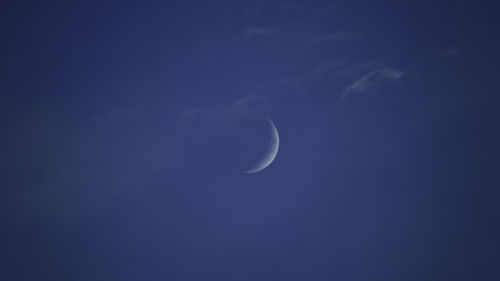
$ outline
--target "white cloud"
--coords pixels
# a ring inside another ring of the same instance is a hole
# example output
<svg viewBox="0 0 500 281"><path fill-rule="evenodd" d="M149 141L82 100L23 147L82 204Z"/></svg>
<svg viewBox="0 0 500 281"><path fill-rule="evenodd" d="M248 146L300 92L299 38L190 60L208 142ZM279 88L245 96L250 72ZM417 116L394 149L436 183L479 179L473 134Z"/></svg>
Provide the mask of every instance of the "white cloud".
<svg viewBox="0 0 500 281"><path fill-rule="evenodd" d="M185 109L180 112L181 116L188 118L204 118L211 117L214 115L214 111L213 110L209 108L194 107L190 107Z"/></svg>
<svg viewBox="0 0 500 281"><path fill-rule="evenodd" d="M180 111L180 115L185 118L192 119L205 119L218 120L221 118L229 118L250 116L256 114L261 114L266 109L267 101L266 97L259 95L250 95L239 99L229 104L216 106L206 106L202 107L198 106L191 106Z"/></svg>
<svg viewBox="0 0 500 281"><path fill-rule="evenodd" d="M300 11L304 8L302 6L300 3L296 3L287 2L279 4L279 8L284 11L292 11L290 10Z"/></svg>
<svg viewBox="0 0 500 281"><path fill-rule="evenodd" d="M397 80L403 77L403 72L399 70L395 69L383 69L380 74L385 78L389 79L390 80Z"/></svg>
<svg viewBox="0 0 500 281"><path fill-rule="evenodd" d="M248 30L247 28L246 35L247 37L250 36L267 35L271 33L271 31L270 29L262 28L249 28Z"/></svg>
<svg viewBox="0 0 500 281"><path fill-rule="evenodd" d="M222 110L223 114L244 116L242 115L250 115L257 112L263 110L266 99L265 97L258 95L251 95L240 99L226 106Z"/></svg>
<svg viewBox="0 0 500 281"><path fill-rule="evenodd" d="M330 41L343 42L357 40L361 38L361 34L346 32L339 31L332 33L321 36L314 38L309 41L309 44L318 44L326 41Z"/></svg>
<svg viewBox="0 0 500 281"><path fill-rule="evenodd" d="M404 74L401 70L395 69L380 69L382 70L377 70L369 72L357 80L352 84L343 90L342 99L346 98L349 95L355 92L362 92L366 91L371 88L382 83L387 80L394 81L398 80L402 78Z"/></svg>
<svg viewBox="0 0 500 281"><path fill-rule="evenodd" d="M438 57L449 56L455 56L459 55L459 51L458 47L452 47L454 48L450 48L442 52L438 55Z"/></svg>

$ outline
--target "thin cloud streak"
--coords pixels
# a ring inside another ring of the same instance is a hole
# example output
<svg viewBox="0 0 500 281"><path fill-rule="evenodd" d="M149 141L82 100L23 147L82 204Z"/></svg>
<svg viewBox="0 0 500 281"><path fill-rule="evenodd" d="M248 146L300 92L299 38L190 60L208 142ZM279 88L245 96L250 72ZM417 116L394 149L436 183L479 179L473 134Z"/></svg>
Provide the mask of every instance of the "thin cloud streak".
<svg viewBox="0 0 500 281"><path fill-rule="evenodd" d="M361 35L356 33L344 32L338 31L336 32L317 37L310 40L309 43L311 45L318 44L322 43L326 41L345 42L361 39Z"/></svg>
<svg viewBox="0 0 500 281"><path fill-rule="evenodd" d="M212 119L227 118L244 117L262 113L267 109L267 99L265 96L257 95L250 95L239 99L229 104L216 106L191 106L180 111L180 116L189 119Z"/></svg>
<svg viewBox="0 0 500 281"><path fill-rule="evenodd" d="M245 35L247 36L245 37L250 37L263 35L267 35L272 33L273 32L269 29L265 28L249 28L248 30L247 28Z"/></svg>
<svg viewBox="0 0 500 281"><path fill-rule="evenodd" d="M452 47L454 48L450 48L438 54L438 57L452 57L456 56L460 54L458 47Z"/></svg>
<svg viewBox="0 0 500 281"><path fill-rule="evenodd" d="M366 74L360 78L352 84L343 90L342 99L345 99L349 95L355 92L364 92L377 85L385 81L394 81L398 80L402 78L404 74L401 70L395 69L384 69L372 71Z"/></svg>

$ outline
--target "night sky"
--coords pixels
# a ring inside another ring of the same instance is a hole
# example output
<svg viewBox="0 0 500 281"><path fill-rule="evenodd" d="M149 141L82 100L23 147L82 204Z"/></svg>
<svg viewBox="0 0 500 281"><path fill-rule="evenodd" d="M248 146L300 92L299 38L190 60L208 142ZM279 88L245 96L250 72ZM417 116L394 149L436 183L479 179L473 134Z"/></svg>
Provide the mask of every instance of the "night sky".
<svg viewBox="0 0 500 281"><path fill-rule="evenodd" d="M312 1L135 1L5 1L0 6L0 280L97 281L271 280L275 281L500 280L500 19L494 1L398 1L394 0ZM267 117L276 125L280 139L279 153L271 165L256 174L243 173L265 156L271 137Z"/></svg>

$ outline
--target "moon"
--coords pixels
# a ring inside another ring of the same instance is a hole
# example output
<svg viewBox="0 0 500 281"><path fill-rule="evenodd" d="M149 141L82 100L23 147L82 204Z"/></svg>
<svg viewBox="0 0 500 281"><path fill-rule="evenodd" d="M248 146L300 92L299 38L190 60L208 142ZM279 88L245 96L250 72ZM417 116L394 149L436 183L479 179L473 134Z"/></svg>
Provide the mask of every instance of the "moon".
<svg viewBox="0 0 500 281"><path fill-rule="evenodd" d="M245 173L256 173L261 171L267 167L272 163L276 156L278 152L279 146L279 135L277 130L273 122L268 118L267 119L269 124L271 128L272 134L271 140L270 141L270 145L266 154L265 155L252 169L245 171Z"/></svg>

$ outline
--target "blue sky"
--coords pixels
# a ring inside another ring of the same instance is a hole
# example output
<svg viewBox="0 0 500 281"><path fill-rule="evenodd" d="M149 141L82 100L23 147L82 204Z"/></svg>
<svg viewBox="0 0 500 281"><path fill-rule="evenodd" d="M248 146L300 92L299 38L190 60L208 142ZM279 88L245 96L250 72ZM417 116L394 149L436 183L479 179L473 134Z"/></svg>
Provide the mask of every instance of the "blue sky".
<svg viewBox="0 0 500 281"><path fill-rule="evenodd" d="M1 121L0 228L4 244L0 256L4 269L0 270L1 280L498 280L500 255L499 128L498 66L500 62L496 5L480 1L419 1L356 1L90 1L18 2L0 6L2 27L0 102ZM266 117L272 120L280 134L280 149L274 162L260 173L244 174L263 156L270 136Z"/></svg>

